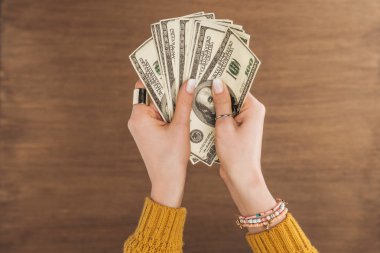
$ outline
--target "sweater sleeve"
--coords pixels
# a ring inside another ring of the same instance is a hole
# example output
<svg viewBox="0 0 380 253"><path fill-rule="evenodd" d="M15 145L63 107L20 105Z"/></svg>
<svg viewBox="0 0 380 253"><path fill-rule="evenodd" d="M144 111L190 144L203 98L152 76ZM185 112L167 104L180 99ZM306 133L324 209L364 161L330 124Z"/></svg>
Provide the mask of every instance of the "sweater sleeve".
<svg viewBox="0 0 380 253"><path fill-rule="evenodd" d="M280 223L268 231L260 232L262 233L252 234L248 233L246 236L246 240L247 240L251 248L254 253L267 253L278 252L301 253L314 253L318 252L311 244L309 240L304 233L292 215L288 213L286 218Z"/></svg>
<svg viewBox="0 0 380 253"><path fill-rule="evenodd" d="M143 253L147 252L152 253L158 253L162 252L173 253L178 253L182 252L183 240L183 230L186 217L186 208L172 208L161 205L148 198L146 198L141 216L135 232L124 242L124 253Z"/></svg>

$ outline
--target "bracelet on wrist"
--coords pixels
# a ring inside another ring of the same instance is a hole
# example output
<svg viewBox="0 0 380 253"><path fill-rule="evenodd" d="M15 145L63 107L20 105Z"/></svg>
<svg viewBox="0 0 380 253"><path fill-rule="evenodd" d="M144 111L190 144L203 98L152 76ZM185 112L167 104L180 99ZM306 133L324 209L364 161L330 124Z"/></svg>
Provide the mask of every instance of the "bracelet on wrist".
<svg viewBox="0 0 380 253"><path fill-rule="evenodd" d="M282 217L288 212L288 209L286 208L287 202L281 199L277 198L276 200L276 204L274 207L267 211L258 213L252 216L241 216L237 219L236 223L241 229L244 227L265 227L268 231L270 227L270 224Z"/></svg>

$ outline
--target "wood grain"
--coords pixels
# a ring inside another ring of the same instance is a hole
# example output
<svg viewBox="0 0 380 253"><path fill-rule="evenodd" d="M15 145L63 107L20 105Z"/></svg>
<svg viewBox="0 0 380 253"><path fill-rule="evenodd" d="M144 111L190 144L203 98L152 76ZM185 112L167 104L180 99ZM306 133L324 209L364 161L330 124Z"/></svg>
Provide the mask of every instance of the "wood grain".
<svg viewBox="0 0 380 253"><path fill-rule="evenodd" d="M123 240L133 231L140 213L144 197L149 193L149 183L142 160L125 124L131 109L131 95L136 76L127 56L149 36L149 25L160 19L203 10L215 12L217 17L232 19L252 35L251 47L263 62L252 91L267 107L263 157L264 174L274 195L283 197L291 203L289 207L320 252L380 252L380 246L380 42L380 2L371 0L295 1L201 1L59 0L5 0L1 2L0 181L0 251L5 253L70 252L121 252ZM189 212L185 233L185 252L250 252L244 240L244 232L235 227L234 219L237 212L215 168L190 167L184 203Z"/></svg>

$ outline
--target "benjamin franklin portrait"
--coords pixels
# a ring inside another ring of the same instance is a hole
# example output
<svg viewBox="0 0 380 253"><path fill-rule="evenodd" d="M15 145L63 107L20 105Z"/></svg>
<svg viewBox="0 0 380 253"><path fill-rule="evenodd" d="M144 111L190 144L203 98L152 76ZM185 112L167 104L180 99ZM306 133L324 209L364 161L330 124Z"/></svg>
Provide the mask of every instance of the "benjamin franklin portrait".
<svg viewBox="0 0 380 253"><path fill-rule="evenodd" d="M196 87L194 96L193 107L193 111L202 122L210 126L215 126L215 120L216 116L215 109L213 101L211 86L212 86L212 80L208 80L202 83L201 83ZM227 86L231 95L232 111L236 115L237 103L237 99L235 95L229 87Z"/></svg>

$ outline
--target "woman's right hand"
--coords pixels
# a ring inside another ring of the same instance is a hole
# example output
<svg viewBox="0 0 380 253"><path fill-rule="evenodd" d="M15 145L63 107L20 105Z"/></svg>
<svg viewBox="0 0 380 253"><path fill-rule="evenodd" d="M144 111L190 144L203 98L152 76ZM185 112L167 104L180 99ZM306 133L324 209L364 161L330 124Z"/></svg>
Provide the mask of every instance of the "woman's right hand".
<svg viewBox="0 0 380 253"><path fill-rule="evenodd" d="M216 120L216 149L220 162L220 174L228 189L238 209L243 216L253 215L257 213L271 209L276 203L265 183L261 169L261 152L265 111L265 106L261 103L249 93L239 113L235 118L231 117L223 117ZM231 114L231 99L227 86L219 79L214 79L212 89L216 115ZM262 228L250 228L249 231L254 232L261 232Z"/></svg>

